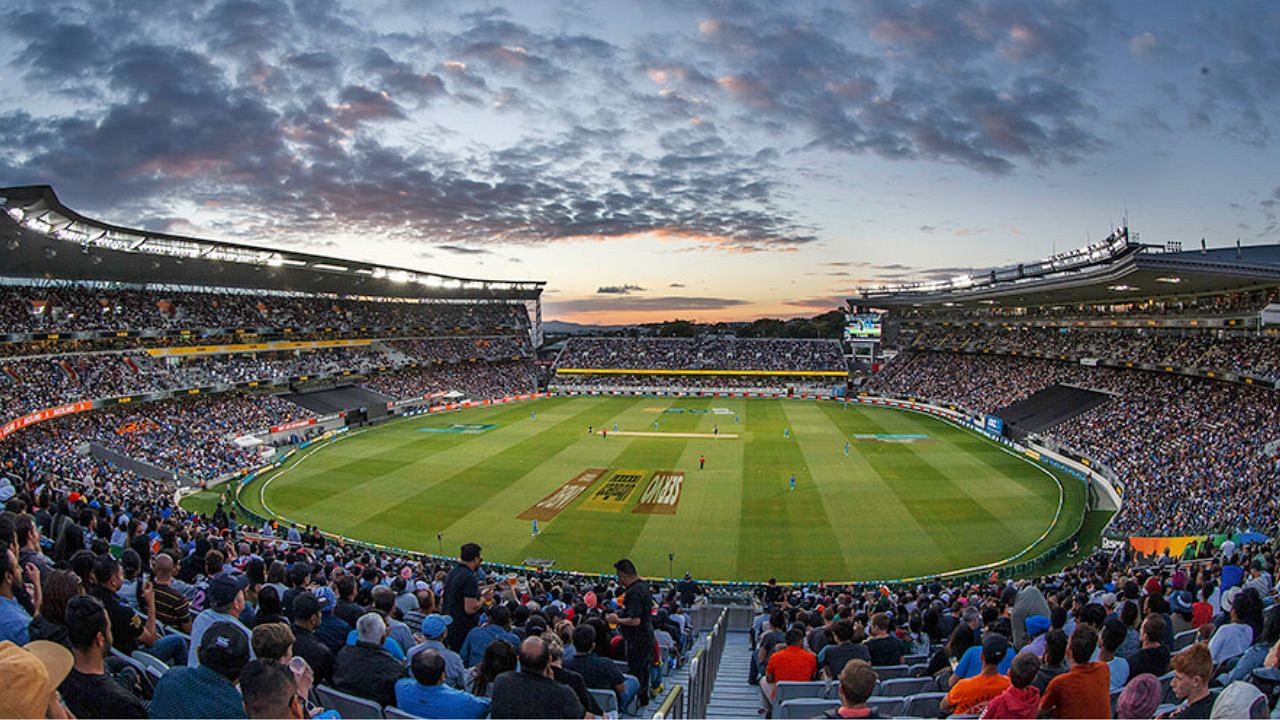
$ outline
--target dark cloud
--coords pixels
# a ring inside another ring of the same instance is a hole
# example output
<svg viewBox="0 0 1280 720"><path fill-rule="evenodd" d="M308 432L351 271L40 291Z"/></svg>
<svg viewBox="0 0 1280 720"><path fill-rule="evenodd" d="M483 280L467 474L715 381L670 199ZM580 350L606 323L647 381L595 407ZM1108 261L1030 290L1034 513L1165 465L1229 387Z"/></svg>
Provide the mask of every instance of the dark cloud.
<svg viewBox="0 0 1280 720"><path fill-rule="evenodd" d="M673 283L669 283L668 287L673 288L682 288L686 287L683 283L675 282L671 282Z"/></svg>
<svg viewBox="0 0 1280 720"><path fill-rule="evenodd" d="M629 284L623 284L625 285L604 286L598 288L596 292L599 294L624 295L629 295L636 292L643 292L647 289L640 286Z"/></svg>
<svg viewBox="0 0 1280 720"><path fill-rule="evenodd" d="M490 254L490 251L482 248L478 248L455 245L440 245L435 248L451 254L460 255L479 255Z"/></svg>
<svg viewBox="0 0 1280 720"><path fill-rule="evenodd" d="M796 299L784 301L785 305L801 308L818 308L826 310L845 307L847 304L848 297L843 295L827 295L800 299Z"/></svg>
<svg viewBox="0 0 1280 720"><path fill-rule="evenodd" d="M445 93L445 85L441 77L433 73L419 73L410 64L393 59L384 49L375 47L367 50L362 61L363 69L377 78L379 86L394 96L406 96L418 100L428 100Z"/></svg>

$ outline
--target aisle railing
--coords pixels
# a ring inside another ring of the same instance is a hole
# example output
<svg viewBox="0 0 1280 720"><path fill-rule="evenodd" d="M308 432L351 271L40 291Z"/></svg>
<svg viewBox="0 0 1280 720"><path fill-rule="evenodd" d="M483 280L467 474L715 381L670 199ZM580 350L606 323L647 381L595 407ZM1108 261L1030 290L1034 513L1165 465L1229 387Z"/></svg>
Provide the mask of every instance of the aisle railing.
<svg viewBox="0 0 1280 720"><path fill-rule="evenodd" d="M685 717L692 718L705 717L715 679L724 650L728 612L724 609L712 628L702 647L690 662L688 689L685 707Z"/></svg>

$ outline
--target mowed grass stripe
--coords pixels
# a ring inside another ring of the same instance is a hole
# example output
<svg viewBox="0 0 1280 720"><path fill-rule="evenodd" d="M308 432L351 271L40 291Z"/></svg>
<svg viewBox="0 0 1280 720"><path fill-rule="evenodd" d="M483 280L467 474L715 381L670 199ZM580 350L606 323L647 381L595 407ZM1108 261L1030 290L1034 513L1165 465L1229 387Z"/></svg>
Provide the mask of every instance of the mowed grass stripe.
<svg viewBox="0 0 1280 720"><path fill-rule="evenodd" d="M830 554L837 545L835 533L825 518L825 512L817 516L814 505L823 502L795 436L803 428L793 428L792 439L784 438L783 431L789 425L779 400L747 404L746 422L753 437L744 454L743 492L739 533L739 570L741 575L755 580L777 574L789 579L811 577L832 566ZM796 474L797 490L789 490L788 476ZM796 551L801 548L821 549L821 554Z"/></svg>
<svg viewBox="0 0 1280 720"><path fill-rule="evenodd" d="M559 423L539 425L539 431L519 442L499 450L495 448L486 453L482 443L483 435L475 436L468 448L475 461L452 472L441 474L428 483L415 485L406 484L408 492L400 493L393 505L373 514L367 514L352 530L358 533L376 532L380 527L420 527L425 520L433 528L447 528L488 501L534 468L560 452L579 438L577 428L602 422L612 415L611 404L599 400ZM543 423L541 414L536 424Z"/></svg>
<svg viewBox="0 0 1280 720"><path fill-rule="evenodd" d="M553 520L544 524L541 535L528 541L522 550L523 554L530 557L558 558L582 555L583 538L607 538L607 542L593 557L601 572L606 572L617 559L631 555L635 544L652 515L632 512L653 470L678 469L680 458L689 443L689 438L671 438L627 437L630 441L614 459L609 474L621 470L641 470L644 475L626 502L617 513L583 508L598 484L579 497L573 504ZM661 432L691 432L696 424L695 417L682 413L663 415L672 422L660 422ZM682 400L679 407L705 407L705 402L696 400ZM650 573L658 573L660 568L649 568Z"/></svg>
<svg viewBox="0 0 1280 720"><path fill-rule="evenodd" d="M891 463L904 476L901 480L889 483L889 487L918 519L948 558L959 567L974 563L974 558L999 559L1019 550L1017 539L1024 537L1006 525L1004 518L996 515L970 497L947 471L939 471L921 456L920 446L909 444L886 444L888 451L879 455L873 463L880 462L887 468ZM936 438L945 436L946 426L933 425L924 433ZM911 432L922 432L929 421L922 417L911 418L920 421ZM881 411L867 415L874 424L886 416ZM889 432L892 428L882 427L881 432Z"/></svg>
<svg viewBox="0 0 1280 720"><path fill-rule="evenodd" d="M675 468L686 473L678 512L674 515L651 515L632 551L639 557L655 558L665 574L667 566L661 564L670 552L675 554L674 563L668 563L676 577L687 571L704 578L729 579L741 577L737 571L739 533L723 531L740 526L741 499L745 441L740 438L712 438L689 440ZM693 416L700 419L693 430L711 434L718 425L722 434L736 434L742 427L733 422L733 416L709 413ZM706 402L707 409L726 408L741 416L746 400L710 397ZM706 469L698 470L698 458L704 454L708 460ZM696 540L696 546L689 542L691 537Z"/></svg>
<svg viewBox="0 0 1280 720"><path fill-rule="evenodd" d="M482 435L421 433L417 428L452 424L463 416L452 413L391 421L388 425L358 430L358 435L338 440L332 447L308 456L298 470L288 470L279 481L272 481L266 492L266 503L274 510L277 506L293 508L292 516L334 516L351 519L346 513L355 502L357 506L370 505L379 500L391 503L403 487L405 475L416 475L413 466L419 466L425 474L429 468L451 464L465 462L465 447ZM524 436L519 433L502 433L498 431L527 419L528 409L514 406L479 408L467 419L494 423L500 425L486 441L516 443ZM292 475L306 473L307 483L292 483Z"/></svg>

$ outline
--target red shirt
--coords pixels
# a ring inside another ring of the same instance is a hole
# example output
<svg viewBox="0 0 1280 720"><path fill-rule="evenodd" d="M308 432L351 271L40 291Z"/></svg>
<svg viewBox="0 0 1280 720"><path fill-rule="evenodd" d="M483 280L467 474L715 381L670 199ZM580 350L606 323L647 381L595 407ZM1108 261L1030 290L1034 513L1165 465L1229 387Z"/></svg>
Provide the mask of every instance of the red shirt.
<svg viewBox="0 0 1280 720"><path fill-rule="evenodd" d="M771 675L775 682L787 681L806 682L813 680L817 670L817 660L816 655L800 646L786 646L785 648L774 653L769 659L766 669L766 675Z"/></svg>

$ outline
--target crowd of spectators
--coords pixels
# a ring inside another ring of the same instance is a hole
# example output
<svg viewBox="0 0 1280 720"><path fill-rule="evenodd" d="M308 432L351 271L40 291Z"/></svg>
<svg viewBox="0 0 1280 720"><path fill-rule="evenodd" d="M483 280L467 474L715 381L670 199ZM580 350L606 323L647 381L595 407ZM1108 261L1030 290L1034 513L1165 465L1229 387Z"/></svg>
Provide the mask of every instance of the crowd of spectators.
<svg viewBox="0 0 1280 720"><path fill-rule="evenodd" d="M686 611L702 593L693 581L651 587L628 560L619 560L615 577L499 571L483 567L482 548L472 542L462 546L458 563L369 551L327 540L312 528L243 526L222 504L209 516L189 515L149 481L66 483L39 473L11 473L14 486L0 514L0 656L6 669L6 689L0 696L0 717L309 717L321 710L311 705L312 688L323 686L426 717L603 717L603 710L589 689L615 693L618 707L643 707L661 688L664 665L677 662L691 646L692 622ZM111 654L113 649L127 655L144 650L152 667L165 668L157 679Z"/></svg>
<svg viewBox="0 0 1280 720"><path fill-rule="evenodd" d="M398 400L436 395L455 391L474 399L486 399L534 392L536 388L533 367L529 362L464 363L415 368L405 368L392 373L373 375L361 381L362 386Z"/></svg>
<svg viewBox="0 0 1280 720"><path fill-rule="evenodd" d="M837 340L791 339L745 339L717 336L704 336L696 338L599 338L571 337L556 361L555 368L638 369L812 371L842 371L846 369L842 348Z"/></svg>
<svg viewBox="0 0 1280 720"><path fill-rule="evenodd" d="M556 375L550 385L558 390L569 391L601 391L643 389L648 390L719 391L770 393L796 393L829 395L836 388L844 389L844 378L817 378L809 376L767 375L689 375L595 374L572 373Z"/></svg>
<svg viewBox="0 0 1280 720"><path fill-rule="evenodd" d="M1209 317L1255 317L1266 305L1280 301L1280 291L1270 289L1261 291L1226 293L1220 295L1190 298L1155 299L1129 303L1115 302L1104 304L1021 306L984 305L979 307L958 306L947 308L925 306L918 308L902 308L898 313L899 317L908 319L921 318L957 320L1044 319L1063 320L1069 319L1126 318Z"/></svg>
<svg viewBox="0 0 1280 720"><path fill-rule="evenodd" d="M1092 358L1161 366L1190 367L1245 374L1280 380L1280 336L1261 334L1221 336L1211 333L1184 334L1165 332L1071 328L1050 328L1026 326L923 325L911 339L912 346L961 349L971 352L1032 353L1073 359Z"/></svg>
<svg viewBox="0 0 1280 720"><path fill-rule="evenodd" d="M1270 390L1169 374L1091 367L1034 358L925 352L905 352L872 379L867 387L874 392L921 397L957 404L971 411L989 414L1058 382L1109 392L1109 401L1054 428L1047 433L1050 440L1103 463L1115 472L1124 492L1122 509L1110 528L1122 535L1174 535L1275 527L1280 511L1273 489L1280 480L1280 457L1267 451L1280 437L1280 397Z"/></svg>
<svg viewBox="0 0 1280 720"><path fill-rule="evenodd" d="M76 354L0 361L0 404L9 418L70 402L193 388L307 376L335 375L345 371L357 375L408 364L469 363L473 360L504 361L527 355L528 341L524 338L501 337L473 338L444 337L440 338L378 342L370 345L310 350L185 356L171 358L153 357L143 352Z"/></svg>
<svg viewBox="0 0 1280 720"><path fill-rule="evenodd" d="M621 708L655 694L662 662L683 656L694 638L687 609L700 601L697 582L647 583L623 560L615 578L485 568L481 546L464 544L455 563L371 551L327 539L310 528L248 526L222 505L206 518L182 511L161 483L92 479L70 485L40 473L12 472L13 489L0 516L0 652L7 671L0 715L56 717L307 717L312 687L324 686L426 717L578 717L602 711L587 688L614 692ZM1176 717L1240 716L1262 693L1248 685L1254 669L1276 668L1280 621L1273 570L1280 557L1274 545L1203 545L1200 559L1136 558L1128 551L1093 553L1059 572L1028 580L936 581L893 587L767 584L756 591L758 613L751 623L751 682L760 681L767 704L778 682L829 678L837 683L842 717L864 717L885 666L898 666L943 692L942 711L996 717L1111 717L1155 718L1158 705L1170 698ZM142 649L170 667L155 681L109 654L112 647L126 654ZM612 661L626 662L626 675Z"/></svg>
<svg viewBox="0 0 1280 720"><path fill-rule="evenodd" d="M338 331L387 328L414 329L436 333L479 335L527 332L530 322L523 306L504 303L429 303L393 299L357 300L295 295L262 295L250 293L172 292L65 287L61 288L8 287L0 290L0 326L11 332L67 332L101 330L139 330L223 328L256 328L331 329Z"/></svg>

